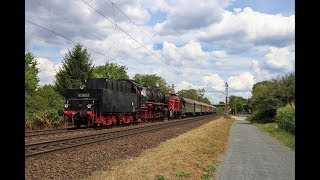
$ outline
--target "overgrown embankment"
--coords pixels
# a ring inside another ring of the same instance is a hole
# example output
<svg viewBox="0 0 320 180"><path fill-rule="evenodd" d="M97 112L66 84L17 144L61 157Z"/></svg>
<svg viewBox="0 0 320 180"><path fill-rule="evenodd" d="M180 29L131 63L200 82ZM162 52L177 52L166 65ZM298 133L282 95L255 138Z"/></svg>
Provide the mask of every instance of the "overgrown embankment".
<svg viewBox="0 0 320 180"><path fill-rule="evenodd" d="M113 169L109 171L95 173L86 179L177 179L185 177L192 179L209 179L215 170L219 160L220 155L225 152L228 141L230 127L234 121L234 118L227 118L221 117L202 126L179 136L177 138L171 139L164 143L162 143L156 148L147 150L138 157L118 162L113 162Z"/></svg>

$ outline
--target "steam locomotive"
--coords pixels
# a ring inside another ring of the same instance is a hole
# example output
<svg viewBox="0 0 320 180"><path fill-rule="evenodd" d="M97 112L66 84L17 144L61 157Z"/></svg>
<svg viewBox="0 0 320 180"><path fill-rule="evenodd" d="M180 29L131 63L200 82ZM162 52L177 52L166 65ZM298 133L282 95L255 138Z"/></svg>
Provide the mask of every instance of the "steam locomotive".
<svg viewBox="0 0 320 180"><path fill-rule="evenodd" d="M211 114L216 113L214 106L186 98L181 97L177 94L171 93L166 94L161 92L159 88L142 86L133 80L115 80L104 78L88 78L85 82L79 89L66 89L64 95L66 102L63 110L58 111L59 115L64 116L67 122L78 127L82 125L89 126L101 126L125 124L165 120L185 117L187 116Z"/></svg>

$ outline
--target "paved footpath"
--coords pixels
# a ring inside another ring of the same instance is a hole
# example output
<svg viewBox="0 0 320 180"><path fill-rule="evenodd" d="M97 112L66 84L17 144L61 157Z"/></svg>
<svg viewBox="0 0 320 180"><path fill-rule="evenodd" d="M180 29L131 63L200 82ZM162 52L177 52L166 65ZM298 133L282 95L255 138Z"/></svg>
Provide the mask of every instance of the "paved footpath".
<svg viewBox="0 0 320 180"><path fill-rule="evenodd" d="M292 150L276 141L247 121L244 121L245 117L238 116L231 128L230 135L230 139L228 147L227 154L223 157L222 162L218 167L215 176L215 180L258 180L262 179L275 180L291 180L295 179L295 154Z"/></svg>

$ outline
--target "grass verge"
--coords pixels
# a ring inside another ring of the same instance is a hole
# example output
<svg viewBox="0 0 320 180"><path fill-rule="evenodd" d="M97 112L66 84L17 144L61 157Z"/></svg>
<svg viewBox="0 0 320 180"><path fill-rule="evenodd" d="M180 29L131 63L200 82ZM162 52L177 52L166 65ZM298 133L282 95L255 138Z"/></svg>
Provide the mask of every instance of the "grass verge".
<svg viewBox="0 0 320 180"><path fill-rule="evenodd" d="M259 123L255 123L253 124L261 130L265 132L276 139L281 143L292 149L294 152L295 148L295 135L287 132L286 131L279 128L277 124L278 123L269 123L263 124Z"/></svg>
<svg viewBox="0 0 320 180"><path fill-rule="evenodd" d="M162 143L156 148L150 149L145 151L139 156L134 158L121 161L116 161L112 162L111 170L96 172L85 179L160 179L209 179L213 174L219 162L220 156L225 152L228 141L230 127L234 121L234 118L226 118L222 117L218 119L205 124L200 127L183 134L182 134L176 138L170 139Z"/></svg>

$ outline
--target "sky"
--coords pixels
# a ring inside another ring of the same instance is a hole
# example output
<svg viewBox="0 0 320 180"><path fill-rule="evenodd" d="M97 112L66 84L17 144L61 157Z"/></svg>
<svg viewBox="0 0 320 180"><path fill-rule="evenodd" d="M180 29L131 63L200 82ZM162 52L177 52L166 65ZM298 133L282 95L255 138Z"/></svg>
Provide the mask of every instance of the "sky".
<svg viewBox="0 0 320 180"><path fill-rule="evenodd" d="M295 2L291 0L162 0L49 0L25 0L25 52L33 52L38 62L40 85L49 84L54 84L54 76L61 66L64 57L67 52L72 50L76 43L82 44L90 54L90 58L95 66L111 62L126 66L129 77L133 78L134 74L155 74L164 78L169 85L174 84L175 92L184 89L206 89L205 95L213 104L225 100L225 83L228 83L228 95L242 96L244 98L250 98L253 85L258 82L282 76L295 70Z"/></svg>

